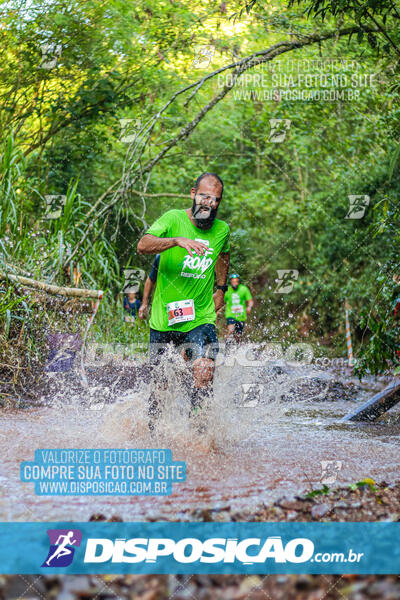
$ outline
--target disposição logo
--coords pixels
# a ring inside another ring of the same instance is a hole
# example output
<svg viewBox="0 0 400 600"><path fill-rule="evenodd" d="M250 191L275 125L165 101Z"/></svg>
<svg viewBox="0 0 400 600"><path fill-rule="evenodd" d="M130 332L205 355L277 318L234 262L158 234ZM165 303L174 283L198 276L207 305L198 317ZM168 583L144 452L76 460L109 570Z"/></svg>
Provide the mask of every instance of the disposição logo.
<svg viewBox="0 0 400 600"><path fill-rule="evenodd" d="M79 547L82 540L82 532L77 529L51 529L46 531L50 542L50 546L47 557L41 567L64 567L68 566L72 563L75 551L75 547Z"/></svg>

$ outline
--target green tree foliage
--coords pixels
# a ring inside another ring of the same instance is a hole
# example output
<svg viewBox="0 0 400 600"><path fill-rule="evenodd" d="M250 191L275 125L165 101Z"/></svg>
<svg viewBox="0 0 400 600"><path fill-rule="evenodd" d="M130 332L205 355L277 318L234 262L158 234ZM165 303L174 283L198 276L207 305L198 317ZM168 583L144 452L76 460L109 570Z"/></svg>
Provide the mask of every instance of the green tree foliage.
<svg viewBox="0 0 400 600"><path fill-rule="evenodd" d="M124 2L15 0L3 4L0 22L0 136L1 148L0 200L1 268L11 268L53 282L73 284L74 268L83 274L79 284L106 290L108 305L99 321L110 336L124 337L126 332L108 326L118 304L125 266L149 267L151 259L136 256L136 243L148 224L169 208L189 206L187 196L195 178L205 169L222 175L226 191L219 213L232 227L232 266L250 286L257 300L252 336L264 339L311 340L335 346L335 351L345 354L344 301L350 302L353 334L361 370L381 371L389 362L396 363L398 338L392 306L400 292L394 276L398 273L399 212L398 208L400 112L398 90L398 6L391 2L328 2L317 0L294 2L218 2L155 0L136 3ZM231 65L270 48L281 53L244 71L232 89L218 99L236 71ZM46 220L46 197L50 195L65 195L65 206L59 219ZM290 294L276 293L279 269L299 272ZM348 218L350 195L370 198L362 219ZM291 121L280 144L271 137L271 118ZM306 100L285 95L285 90L300 91L312 87L317 95ZM122 141L120 119L130 119L131 143ZM347 92L330 99L332 89Z"/></svg>

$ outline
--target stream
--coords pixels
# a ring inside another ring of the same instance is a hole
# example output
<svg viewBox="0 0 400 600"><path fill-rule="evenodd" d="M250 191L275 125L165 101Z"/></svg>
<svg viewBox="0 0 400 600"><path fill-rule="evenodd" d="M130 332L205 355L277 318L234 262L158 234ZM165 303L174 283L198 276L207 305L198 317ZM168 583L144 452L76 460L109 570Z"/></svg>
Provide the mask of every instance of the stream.
<svg viewBox="0 0 400 600"><path fill-rule="evenodd" d="M361 387L346 369L319 368L312 365L266 359L255 366L236 362L217 364L213 396L196 420L188 418L188 401L182 381L185 365L180 356L168 356L160 367L168 381L167 389L140 376L143 365L137 359L135 363L136 376L132 387L120 385L126 371L117 366L107 369L114 377L112 383L96 381L89 368L90 390L68 390L68 381L57 375L58 391L46 395L40 404L23 409L2 411L0 415L3 454L0 475L0 508L2 521L86 521L93 515L116 516L128 521L153 520L189 520L188 512L210 510L221 513L221 520L229 520L231 512L249 513L262 504L322 487L324 483L333 487L354 483L366 477L381 481L394 482L399 475L400 409L395 406L379 423L357 424L340 424L340 418L386 384L372 379ZM20 461L33 460L37 448L171 448L174 460L186 460L187 476L185 483L173 483L173 494L168 496L36 496L31 483L20 483ZM157 393L162 400L163 412L153 433L149 432L147 409L149 397Z"/></svg>

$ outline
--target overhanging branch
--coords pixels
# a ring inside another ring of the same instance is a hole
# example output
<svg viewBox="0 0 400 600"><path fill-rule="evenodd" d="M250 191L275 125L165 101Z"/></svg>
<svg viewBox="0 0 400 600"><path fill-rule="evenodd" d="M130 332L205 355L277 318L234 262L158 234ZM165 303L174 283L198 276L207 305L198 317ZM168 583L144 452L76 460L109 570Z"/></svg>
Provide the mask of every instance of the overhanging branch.
<svg viewBox="0 0 400 600"><path fill-rule="evenodd" d="M128 192L140 195L143 201L148 194L132 189L135 182L147 172L147 182L152 170L165 156L168 152L182 140L187 139L200 122L235 86L239 76L248 70L270 61L282 54L331 39L347 36L363 31L377 32L378 28L353 26L347 28L320 33L311 34L295 40L278 42L266 50L256 52L249 56L218 69L173 94L166 104L147 122L136 136L127 153L122 176L101 197L102 202L111 190L115 190L108 204L104 205L97 215L88 223L85 233L65 262L63 267L67 266L89 235L94 223L112 209ZM194 88L194 90L185 103L185 106L202 86L207 81L228 70L232 70L233 74L229 83L226 83L219 93L212 98L197 114L188 124L181 128L177 135L167 142L162 150L142 166L141 160L142 156L154 127L168 107L182 94ZM89 214L94 214L92 209ZM95 205L99 204L98 200Z"/></svg>

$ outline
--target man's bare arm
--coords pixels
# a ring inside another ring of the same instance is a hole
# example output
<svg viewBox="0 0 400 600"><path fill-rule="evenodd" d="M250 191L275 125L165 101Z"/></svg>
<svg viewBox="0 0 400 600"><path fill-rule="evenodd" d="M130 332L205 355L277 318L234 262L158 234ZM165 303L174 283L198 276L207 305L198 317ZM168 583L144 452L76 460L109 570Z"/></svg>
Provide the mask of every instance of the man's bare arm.
<svg viewBox="0 0 400 600"><path fill-rule="evenodd" d="M230 252L225 253L220 253L216 262L215 267L217 285L225 285L227 281L228 274L230 261Z"/></svg>
<svg viewBox="0 0 400 600"><path fill-rule="evenodd" d="M227 281L228 274L230 261L230 252L226 253L222 253L219 255L215 265L216 279L217 285L225 285ZM215 306L215 310L218 312L224 303L224 298L225 292L222 290L217 290L213 295Z"/></svg>
<svg viewBox="0 0 400 600"><path fill-rule="evenodd" d="M139 254L156 254L163 251L176 246L176 238L162 238L149 234L147 234L142 237L138 243L137 248Z"/></svg>
<svg viewBox="0 0 400 600"><path fill-rule="evenodd" d="M204 244L184 237L166 238L158 237L151 234L145 234L140 240L137 246L138 254L157 254L176 246L186 249L191 257L194 252L199 255L203 255L209 248Z"/></svg>
<svg viewBox="0 0 400 600"><path fill-rule="evenodd" d="M143 296L142 300L141 305L138 312L139 318L143 319L143 318L147 317L148 311L148 305L151 293L155 285L152 281L149 276L148 276L145 282Z"/></svg>

